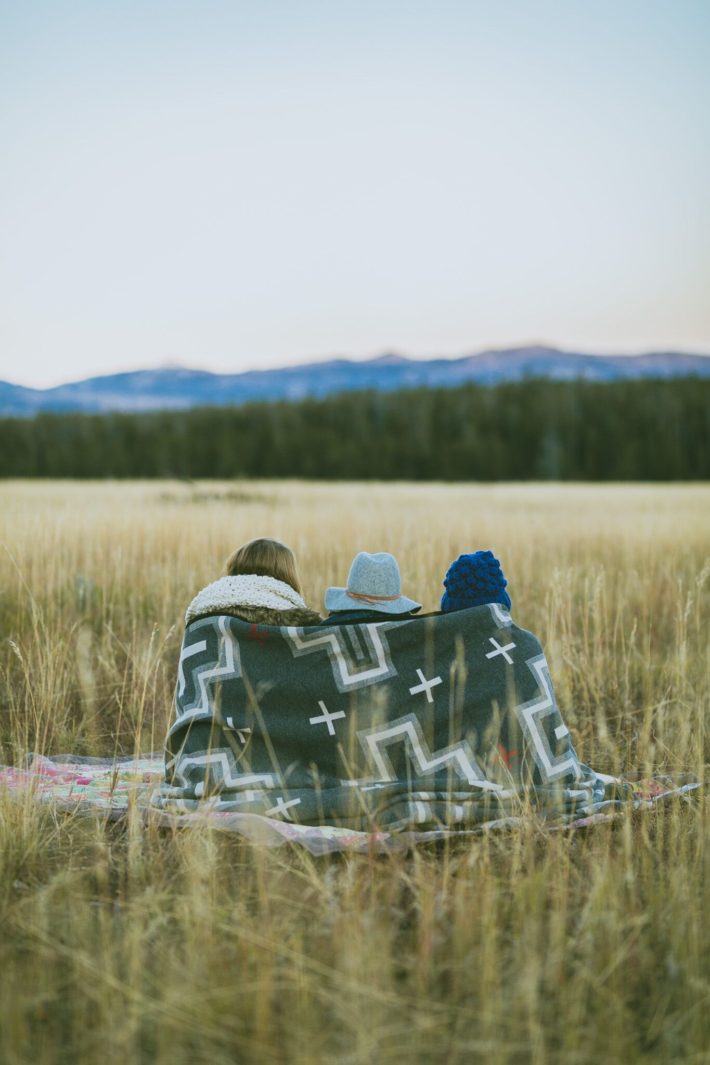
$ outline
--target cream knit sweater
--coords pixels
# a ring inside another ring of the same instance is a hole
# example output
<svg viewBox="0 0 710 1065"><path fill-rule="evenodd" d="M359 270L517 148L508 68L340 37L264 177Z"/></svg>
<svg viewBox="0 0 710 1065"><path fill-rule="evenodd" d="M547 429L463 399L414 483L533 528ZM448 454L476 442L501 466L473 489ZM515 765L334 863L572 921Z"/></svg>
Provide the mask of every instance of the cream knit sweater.
<svg viewBox="0 0 710 1065"><path fill-rule="evenodd" d="M302 597L288 584L272 577L252 575L224 576L202 589L194 598L187 609L185 617L186 625L199 616L221 612L232 613L237 607L252 607L278 611L307 610L306 605Z"/></svg>

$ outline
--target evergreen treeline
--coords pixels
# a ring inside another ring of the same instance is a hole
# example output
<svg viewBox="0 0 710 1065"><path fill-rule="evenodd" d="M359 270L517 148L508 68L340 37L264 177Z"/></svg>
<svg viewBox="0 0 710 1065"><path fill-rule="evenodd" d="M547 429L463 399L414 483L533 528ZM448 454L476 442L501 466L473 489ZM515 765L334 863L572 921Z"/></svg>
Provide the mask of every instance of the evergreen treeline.
<svg viewBox="0 0 710 1065"><path fill-rule="evenodd" d="M451 389L348 393L321 399L141 414L41 414L32 419L0 419L0 477L178 477L189 478L276 477L482 480L531 479L594 480L689 480L710 478L710 379L600 383L529 380L490 388L472 385Z"/></svg>

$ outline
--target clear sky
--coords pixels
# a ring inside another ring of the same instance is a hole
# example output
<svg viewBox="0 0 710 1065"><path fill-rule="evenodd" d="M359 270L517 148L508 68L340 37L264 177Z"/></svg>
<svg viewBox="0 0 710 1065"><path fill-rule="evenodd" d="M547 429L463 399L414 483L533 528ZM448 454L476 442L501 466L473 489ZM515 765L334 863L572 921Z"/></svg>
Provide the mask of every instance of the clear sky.
<svg viewBox="0 0 710 1065"><path fill-rule="evenodd" d="M454 355L537 339L592 352L674 348L710 352L710 2L706 0L336 0L0 0L0 378L36 385L169 362L233 371L338 355L361 357L393 350L412 355Z"/></svg>

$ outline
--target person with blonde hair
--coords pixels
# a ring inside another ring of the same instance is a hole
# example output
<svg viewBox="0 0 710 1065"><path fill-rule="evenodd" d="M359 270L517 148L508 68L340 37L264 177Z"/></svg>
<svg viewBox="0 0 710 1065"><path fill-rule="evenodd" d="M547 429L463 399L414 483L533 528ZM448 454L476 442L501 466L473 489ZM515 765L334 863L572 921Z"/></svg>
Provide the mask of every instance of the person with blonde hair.
<svg viewBox="0 0 710 1065"><path fill-rule="evenodd" d="M199 618L220 615L230 615L252 624L296 626L317 625L322 620L319 614L309 609L302 597L301 586L294 554L289 547L275 540L259 537L243 545L233 552L226 561L224 575L201 590L190 603L185 616L186 625Z"/></svg>

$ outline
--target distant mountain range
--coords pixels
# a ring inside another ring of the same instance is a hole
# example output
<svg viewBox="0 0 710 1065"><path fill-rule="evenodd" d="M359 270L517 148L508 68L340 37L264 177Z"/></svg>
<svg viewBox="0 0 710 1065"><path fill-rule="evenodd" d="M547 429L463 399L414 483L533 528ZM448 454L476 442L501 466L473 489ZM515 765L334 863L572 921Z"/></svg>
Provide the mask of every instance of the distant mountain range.
<svg viewBox="0 0 710 1065"><path fill-rule="evenodd" d="M618 356L601 356L569 352L542 346L529 346L511 349L491 350L459 358L411 359L393 353L364 361L340 359L283 368L224 374L173 367L100 376L47 389L33 389L0 381L0 416L28 416L45 411L73 411L94 412L180 409L208 405L234 405L257 400L291 400L361 389L393 390L420 387L452 387L468 382L491 385L534 377L562 380L584 379L594 381L648 378L664 379L683 376L710 377L710 356L665 352Z"/></svg>

